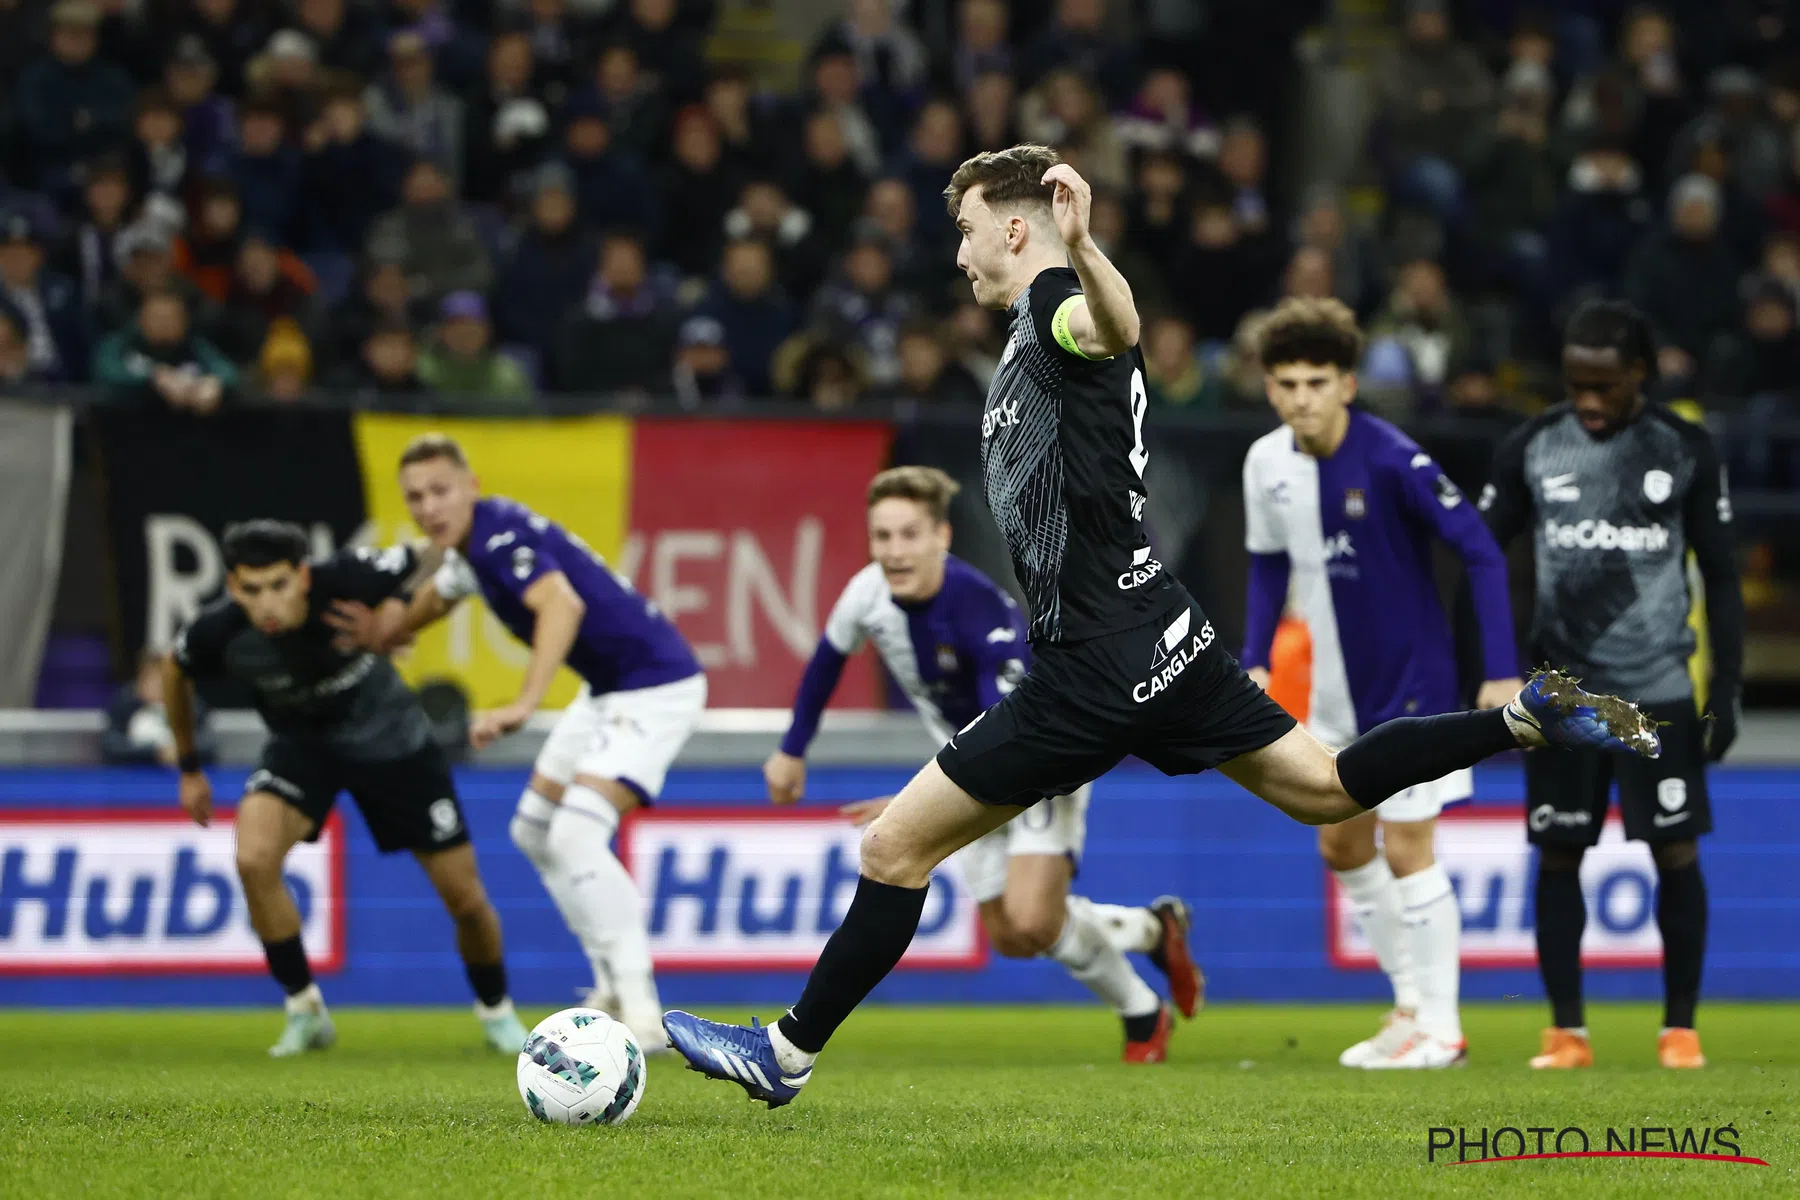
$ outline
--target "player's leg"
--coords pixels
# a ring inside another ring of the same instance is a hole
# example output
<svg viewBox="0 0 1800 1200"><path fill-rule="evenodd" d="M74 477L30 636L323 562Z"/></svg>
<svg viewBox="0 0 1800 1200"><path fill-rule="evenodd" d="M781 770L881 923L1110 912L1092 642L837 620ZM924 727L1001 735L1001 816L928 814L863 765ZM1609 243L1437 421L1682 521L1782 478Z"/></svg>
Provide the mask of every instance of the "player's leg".
<svg viewBox="0 0 1800 1200"><path fill-rule="evenodd" d="M1588 915L1579 875L1585 851L1598 841L1606 813L1612 778L1612 763L1607 756L1593 751L1554 755L1526 755L1525 764L1528 838L1538 851L1538 871L1534 887L1535 937L1541 978L1552 1008L1552 1025L1542 1032L1540 1052L1529 1061L1536 1069L1570 1069L1590 1066L1593 1058L1585 1022L1580 946Z"/></svg>
<svg viewBox="0 0 1800 1200"><path fill-rule="evenodd" d="M1376 1058L1390 1056L1404 1045L1414 1032L1419 1000L1406 933L1401 894L1387 858L1376 850L1377 815L1371 811L1337 824L1319 827L1319 846L1321 857L1351 901L1357 920L1394 992L1394 1005L1377 1034L1346 1049L1340 1056L1340 1065L1360 1068Z"/></svg>
<svg viewBox="0 0 1800 1200"><path fill-rule="evenodd" d="M1095 902L1080 896L1071 896L1071 903L1083 908L1111 943L1123 953L1144 953L1169 982L1171 999L1183 1016L1192 1019L1204 1004L1205 979L1193 957L1189 939L1192 917L1190 906L1177 895L1161 895L1145 906L1120 905Z"/></svg>
<svg viewBox="0 0 1800 1200"><path fill-rule="evenodd" d="M294 846L315 836L335 798L337 785L319 760L278 739L271 739L264 749L259 766L248 781L234 819L236 865L253 927L262 943L271 975L283 989L286 1018L281 1036L270 1049L271 1056L285 1057L332 1045L336 1035L321 992L312 975L303 944L301 916L283 878L284 859Z"/></svg>
<svg viewBox="0 0 1800 1200"><path fill-rule="evenodd" d="M515 1012L508 990L501 922L486 893L472 845L466 842L448 849L413 852L455 925L458 951L476 1001L476 1012L490 1045L504 1053L517 1053L528 1034Z"/></svg>
<svg viewBox="0 0 1800 1200"><path fill-rule="evenodd" d="M1620 803L1627 838L1649 842L1658 873L1657 920L1663 945L1665 1001L1663 1027L1659 1037L1659 1059L1665 1067L1690 1068L1706 1065L1695 1023L1708 923L1707 893L1698 855L1698 838L1712 829L1705 766L1704 730L1692 700L1655 706L1652 713L1663 720L1664 755L1657 760L1622 761L1616 766Z"/></svg>

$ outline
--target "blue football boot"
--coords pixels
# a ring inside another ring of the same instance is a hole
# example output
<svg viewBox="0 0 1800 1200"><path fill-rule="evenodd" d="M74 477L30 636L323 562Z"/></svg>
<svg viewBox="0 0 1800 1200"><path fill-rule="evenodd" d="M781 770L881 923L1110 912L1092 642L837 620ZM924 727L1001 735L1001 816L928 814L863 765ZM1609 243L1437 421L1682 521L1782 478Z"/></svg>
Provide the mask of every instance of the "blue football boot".
<svg viewBox="0 0 1800 1200"><path fill-rule="evenodd" d="M1560 671L1548 670L1535 674L1505 710L1509 726L1527 746L1544 744L1638 754L1648 758L1658 758L1662 748L1652 720L1633 704L1616 697L1587 693L1572 677Z"/></svg>
<svg viewBox="0 0 1800 1200"><path fill-rule="evenodd" d="M771 1109L791 1102L810 1077L811 1067L794 1076L782 1071L767 1029L753 1016L749 1028L705 1020L682 1010L666 1012L663 1025L673 1049L687 1060L689 1068L715 1079L736 1083L743 1087L753 1101L764 1101Z"/></svg>

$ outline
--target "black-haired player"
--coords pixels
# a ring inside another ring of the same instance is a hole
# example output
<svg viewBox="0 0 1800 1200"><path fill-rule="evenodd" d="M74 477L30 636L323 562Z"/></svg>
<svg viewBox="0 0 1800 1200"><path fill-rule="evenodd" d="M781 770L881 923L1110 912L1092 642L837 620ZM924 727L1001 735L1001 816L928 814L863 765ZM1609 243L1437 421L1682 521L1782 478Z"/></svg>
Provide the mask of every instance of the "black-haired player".
<svg viewBox="0 0 1800 1200"><path fill-rule="evenodd" d="M1047 797L1069 793L1133 754L1172 776L1217 768L1244 787L1307 825L1336 823L1364 813L1405 788L1446 775L1504 750L1556 741L1655 754L1656 734L1630 704L1586 694L1560 673L1540 675L1504 708L1395 719L1364 733L1335 756L1275 704L1221 645L1210 622L1154 556L1145 528L1145 384L1132 289L1089 234L1090 187L1052 149L1027 145L978 155L959 166L945 193L962 239L957 258L979 304L1011 312L1009 340L989 389L981 425L985 498L1006 539L1027 605L1035 665L1014 690L962 729L898 794L863 836L859 886L844 920L825 946L797 1005L773 1027L731 1027L675 1011L664 1018L672 1044L696 1070L738 1083L772 1106L789 1103L809 1078L813 1060L844 1019L897 963L917 930L932 869L943 859Z"/></svg>
<svg viewBox="0 0 1800 1200"><path fill-rule="evenodd" d="M195 753L190 680L229 676L249 685L270 735L235 814L236 862L253 926L263 943L271 974L286 992L286 1028L269 1053L280 1058L331 1045L336 1034L302 947L300 915L283 881L282 862L296 843L315 840L340 790L352 794L380 852L412 851L451 915L486 1040L497 1050L515 1054L527 1036L507 995L499 919L485 893L446 757L431 738L424 710L385 657L345 647L327 618L335 602L401 606L414 564L409 550L346 549L309 562L307 536L294 524L259 519L234 526L222 538L228 593L205 607L179 634L165 668L165 697L179 758L181 807L201 826L211 822L212 792Z"/></svg>
<svg viewBox="0 0 1800 1200"><path fill-rule="evenodd" d="M1537 578L1533 653L1569 666L1585 682L1627 696L1662 723L1660 759L1618 758L1592 752L1527 757L1528 836L1541 853L1535 904L1540 969L1554 1012L1534 1068L1585 1067L1592 1061L1583 1012L1580 945L1587 914L1578 874L1585 850L1600 839L1611 785L1616 782L1627 838L1649 842L1659 874L1657 917L1664 948L1665 1017L1658 1052L1665 1067L1704 1066L1695 1024L1708 909L1695 839L1712 828L1704 764L1721 759L1736 736L1742 669L1744 620L1724 472L1707 430L1646 399L1643 388L1655 369L1656 349L1645 317L1623 302L1594 301L1577 309L1566 330L1562 365L1568 401L1548 410L1503 441L1480 506L1501 544L1532 528ZM1712 654L1708 721L1698 714L1688 662L1694 649L1686 559L1692 550L1701 575Z"/></svg>

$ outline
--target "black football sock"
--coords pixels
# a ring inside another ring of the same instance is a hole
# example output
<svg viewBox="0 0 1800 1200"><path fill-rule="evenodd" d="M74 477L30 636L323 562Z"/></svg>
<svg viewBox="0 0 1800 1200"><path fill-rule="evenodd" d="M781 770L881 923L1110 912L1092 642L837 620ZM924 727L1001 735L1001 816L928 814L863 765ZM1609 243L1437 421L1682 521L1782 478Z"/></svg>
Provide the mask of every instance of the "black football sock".
<svg viewBox="0 0 1800 1200"><path fill-rule="evenodd" d="M277 942L262 942L271 975L289 997L307 989L314 981L300 935Z"/></svg>
<svg viewBox="0 0 1800 1200"><path fill-rule="evenodd" d="M1130 1042L1145 1042L1150 1040L1154 1035L1161 1016L1161 1009L1138 1016L1126 1016L1122 1018L1126 1040Z"/></svg>
<svg viewBox="0 0 1800 1200"><path fill-rule="evenodd" d="M1692 863L1681 868L1659 870L1657 920L1664 947L1663 971L1665 992L1664 1028L1693 1028L1702 972L1708 918L1706 889L1698 863Z"/></svg>
<svg viewBox="0 0 1800 1200"><path fill-rule="evenodd" d="M464 962L465 972L471 987L479 1002L485 1007L492 1008L506 999L508 990L505 966L502 962L483 964Z"/></svg>
<svg viewBox="0 0 1800 1200"><path fill-rule="evenodd" d="M1338 779L1351 799L1365 809L1372 809L1390 797L1414 785L1437 779L1520 745L1506 723L1503 708L1417 717L1396 718L1375 727L1345 747L1337 756Z"/></svg>
<svg viewBox="0 0 1800 1200"><path fill-rule="evenodd" d="M1585 1025L1580 948L1587 915L1578 870L1549 869L1540 863L1535 892L1537 950L1541 977L1552 1006L1554 1025L1563 1028L1579 1028Z"/></svg>
<svg viewBox="0 0 1800 1200"><path fill-rule="evenodd" d="M928 891L881 883L862 877L844 921L830 937L810 975L799 1002L778 1023L782 1033L798 1050L818 1054L839 1026L899 961L915 935Z"/></svg>

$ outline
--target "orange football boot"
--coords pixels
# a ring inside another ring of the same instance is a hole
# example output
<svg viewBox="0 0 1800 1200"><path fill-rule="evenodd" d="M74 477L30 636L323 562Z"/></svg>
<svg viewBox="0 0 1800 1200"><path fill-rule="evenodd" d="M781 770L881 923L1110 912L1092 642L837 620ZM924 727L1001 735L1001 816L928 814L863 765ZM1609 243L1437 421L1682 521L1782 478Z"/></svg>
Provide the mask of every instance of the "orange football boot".
<svg viewBox="0 0 1800 1200"><path fill-rule="evenodd" d="M1592 1067L1593 1059L1590 1043L1586 1036L1561 1027L1550 1027L1541 1032L1541 1053L1530 1060L1530 1066L1535 1069L1571 1069Z"/></svg>
<svg viewBox="0 0 1800 1200"><path fill-rule="evenodd" d="M1696 1031L1690 1028L1667 1028L1662 1031L1658 1039L1658 1056L1662 1067L1676 1069L1692 1069L1704 1067L1707 1063Z"/></svg>

